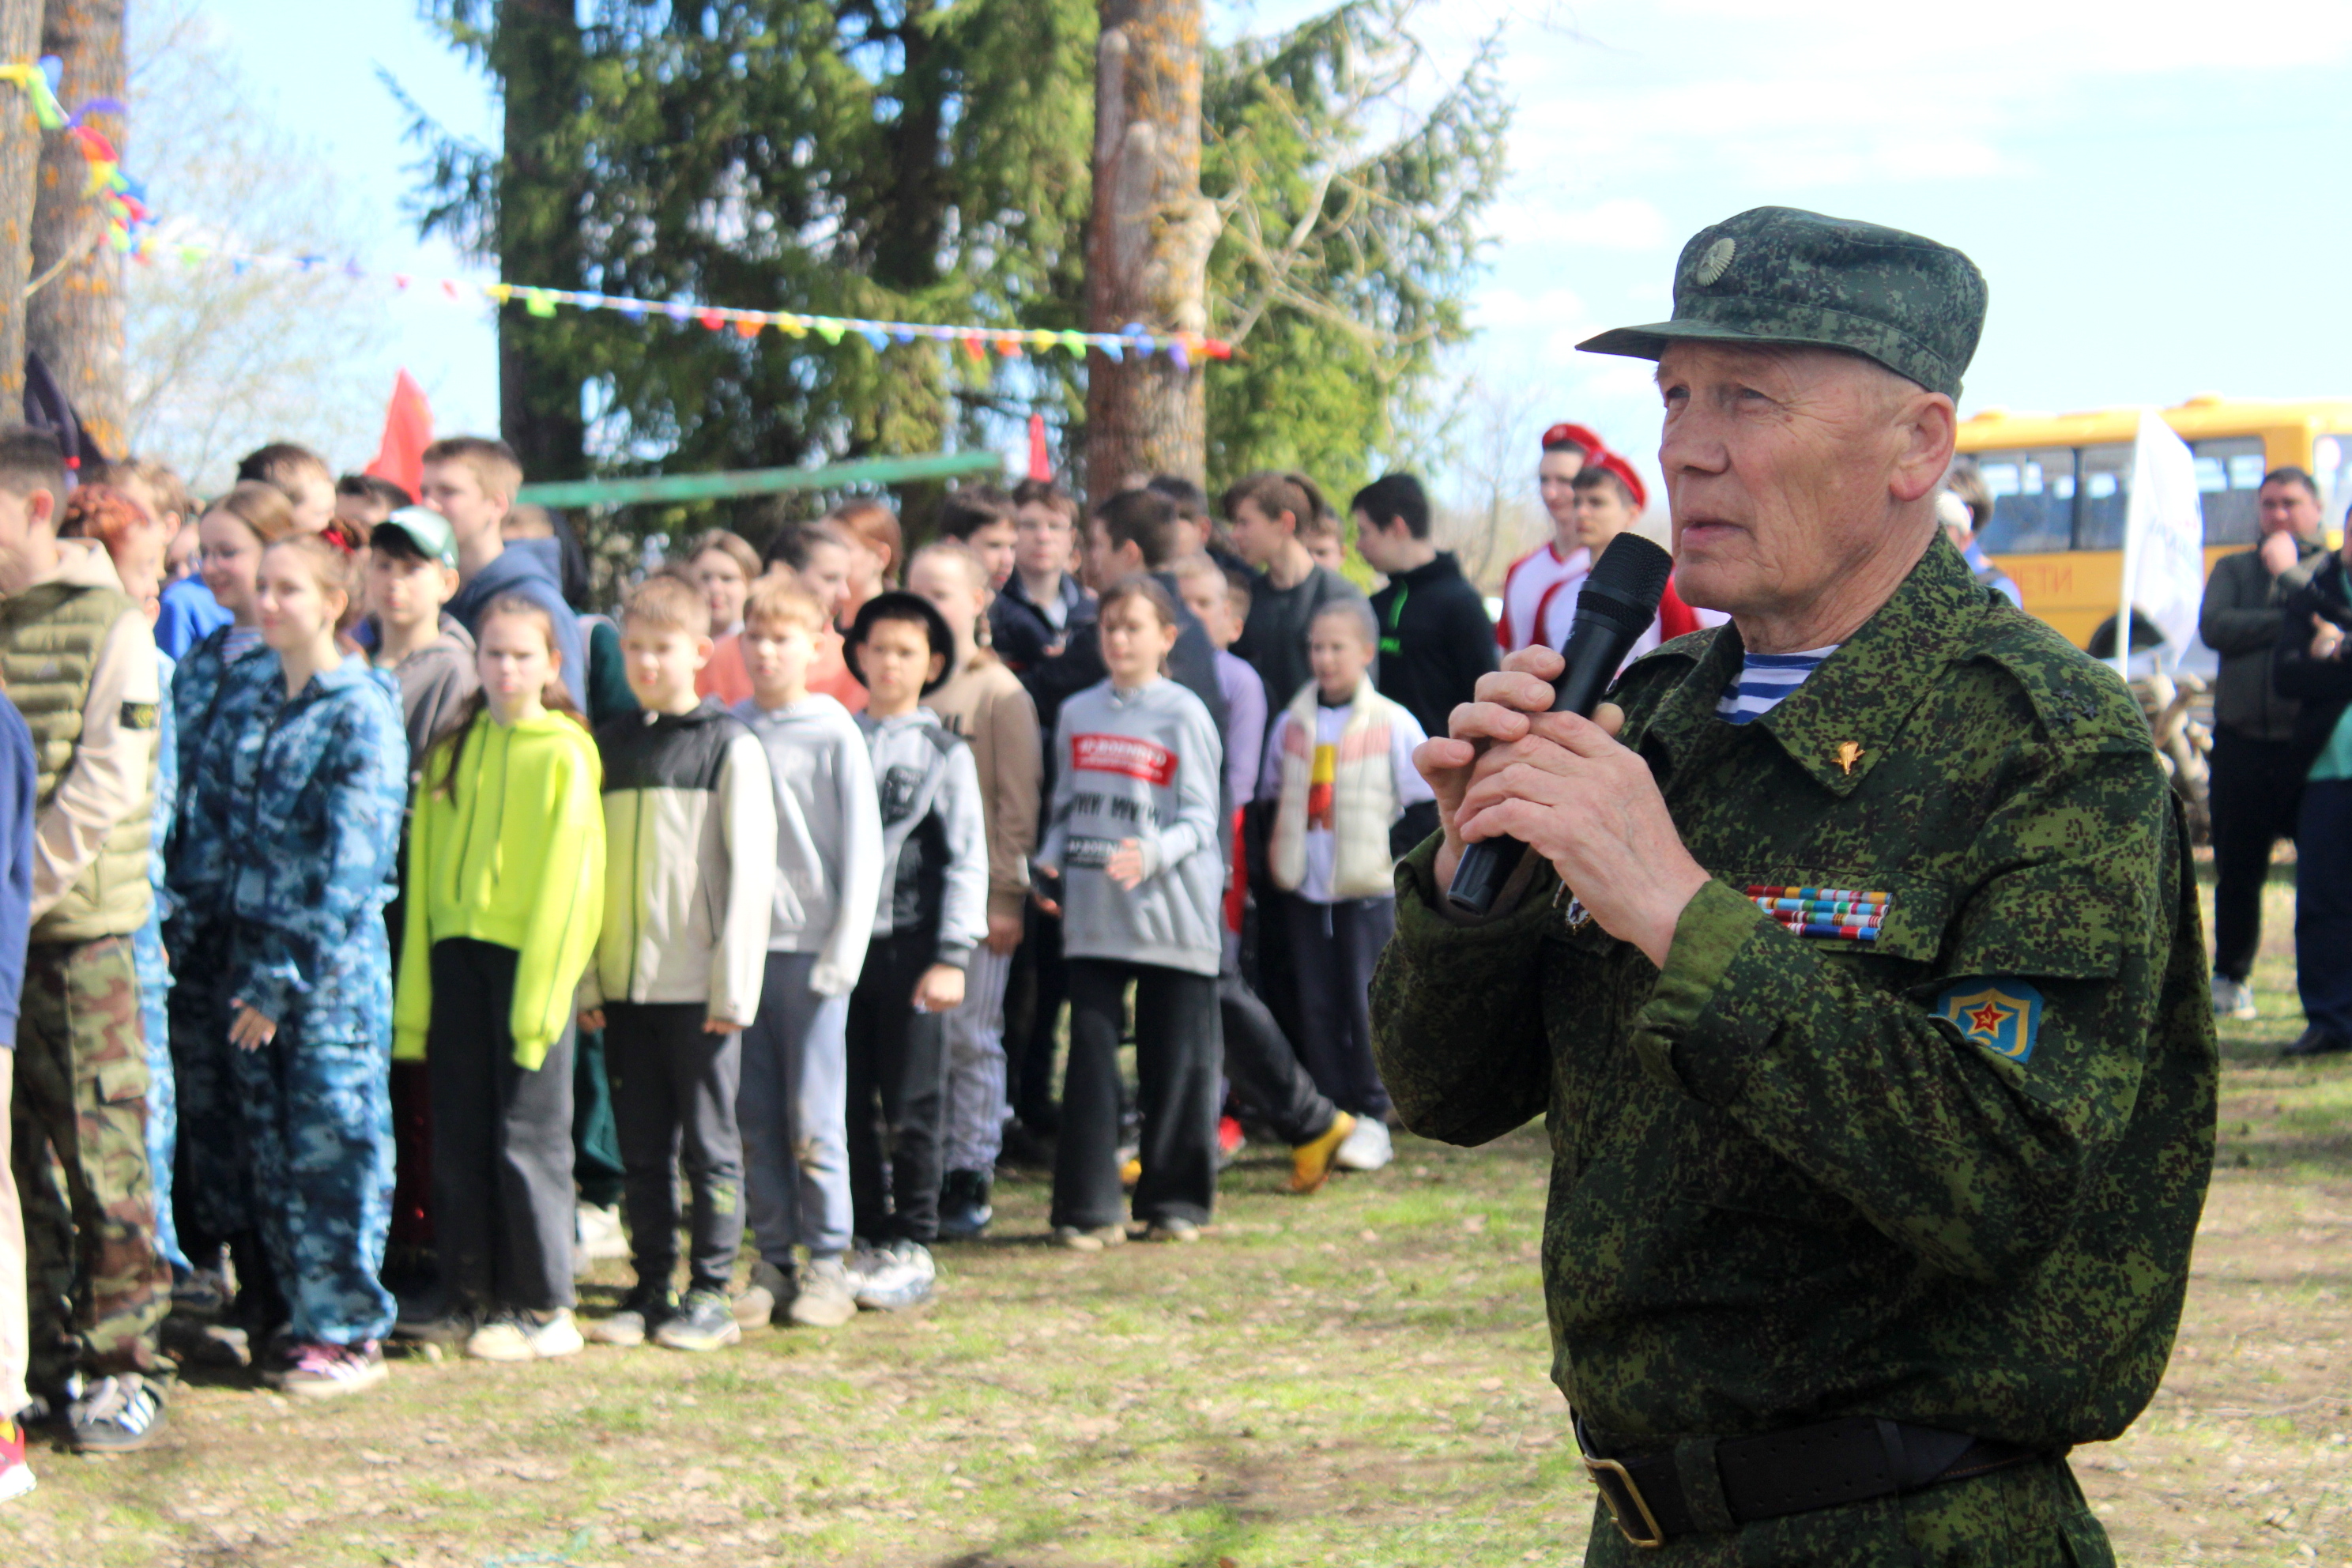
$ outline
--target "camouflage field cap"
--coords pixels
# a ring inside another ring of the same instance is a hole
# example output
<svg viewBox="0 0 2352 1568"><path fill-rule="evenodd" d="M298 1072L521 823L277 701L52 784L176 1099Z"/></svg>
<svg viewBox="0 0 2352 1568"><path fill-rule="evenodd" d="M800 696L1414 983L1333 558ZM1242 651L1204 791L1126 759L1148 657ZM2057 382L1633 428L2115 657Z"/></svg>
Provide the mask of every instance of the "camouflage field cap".
<svg viewBox="0 0 2352 1568"><path fill-rule="evenodd" d="M1962 376L1978 345L1987 305L1987 285L1975 265L1959 250L1900 230L1784 207L1759 207L1699 231L1683 248L1675 271L1672 321L1605 331L1577 345L1582 351L1655 360L1670 341L1691 340L1822 346L1860 353L1932 391L1958 398Z"/></svg>

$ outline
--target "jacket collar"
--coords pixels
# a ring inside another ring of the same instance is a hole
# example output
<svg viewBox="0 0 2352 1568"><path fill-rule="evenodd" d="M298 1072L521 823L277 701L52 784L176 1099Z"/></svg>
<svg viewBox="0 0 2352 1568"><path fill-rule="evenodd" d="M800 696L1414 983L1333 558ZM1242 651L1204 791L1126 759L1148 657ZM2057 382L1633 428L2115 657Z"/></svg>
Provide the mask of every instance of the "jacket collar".
<svg viewBox="0 0 2352 1568"><path fill-rule="evenodd" d="M1940 671L1958 657L1988 607L1985 591L1939 531L1927 551L1889 599L1796 689L1750 727L1768 734L1820 784L1840 798L1851 793L1885 757ZM1643 741L1656 741L1672 757L1684 758L1717 723L1717 702L1740 669L1744 650L1735 625L1725 625L1696 654L1696 667L1661 703L1643 731Z"/></svg>
<svg viewBox="0 0 2352 1568"><path fill-rule="evenodd" d="M1434 581L1461 575L1457 558L1453 552L1440 551L1431 561L1397 575L1392 581L1414 586L1425 586Z"/></svg>
<svg viewBox="0 0 2352 1568"><path fill-rule="evenodd" d="M121 580L106 550L94 541L77 538L57 540L58 559L56 564L29 587L53 583L74 587L102 587L121 591Z"/></svg>

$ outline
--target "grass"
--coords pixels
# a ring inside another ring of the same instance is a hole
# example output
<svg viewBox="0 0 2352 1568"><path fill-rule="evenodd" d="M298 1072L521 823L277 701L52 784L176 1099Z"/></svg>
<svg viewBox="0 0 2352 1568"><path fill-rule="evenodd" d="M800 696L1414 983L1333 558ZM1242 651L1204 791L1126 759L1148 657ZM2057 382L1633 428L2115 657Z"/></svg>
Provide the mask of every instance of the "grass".
<svg viewBox="0 0 2352 1568"><path fill-rule="evenodd" d="M403 1359L384 1393L315 1405L228 1383L183 1388L164 1446L110 1462L36 1451L40 1490L0 1512L0 1555L39 1564L334 1565L921 1563L950 1567L1575 1563L1591 1510L1549 1365L1536 1260L1549 1152L1536 1128L1475 1152L1400 1138L1397 1164L1300 1201L1281 1192L1285 1163L1253 1149L1227 1176L1216 1229L1198 1247L1129 1247L1087 1257L1045 1248L1043 1181L1016 1174L1000 1188L997 1239L942 1249L942 1296L929 1311L820 1332L761 1332L715 1357L600 1350L544 1368ZM2273 1052L2295 1032L2285 889L2273 886L2259 987L2263 1018L2226 1030L2221 1151L2179 1350L2152 1408L2120 1442L2077 1452L2075 1465L2126 1563L2352 1563L2352 1063L2285 1068ZM614 1299L621 1279L607 1266L584 1287L592 1307Z"/></svg>

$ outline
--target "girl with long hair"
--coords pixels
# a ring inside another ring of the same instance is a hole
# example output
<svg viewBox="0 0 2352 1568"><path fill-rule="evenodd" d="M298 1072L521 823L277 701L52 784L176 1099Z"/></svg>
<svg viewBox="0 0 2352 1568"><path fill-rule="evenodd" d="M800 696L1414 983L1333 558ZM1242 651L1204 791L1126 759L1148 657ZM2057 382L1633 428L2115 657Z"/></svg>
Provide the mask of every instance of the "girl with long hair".
<svg viewBox="0 0 2352 1568"><path fill-rule="evenodd" d="M266 1382L290 1394L323 1395L357 1392L385 1380L381 1342L393 1324L394 1302L379 1279L389 1220L393 1151L387 1084L392 996L383 916L408 785L407 742L391 679L342 654L335 632L354 589L352 558L318 535L296 535L272 545L260 558L254 603L269 672L231 735L209 735L197 758L184 827L233 847L236 867L227 884L226 962L215 980L226 1005L260 1251L284 1300L285 1331L256 1357Z"/></svg>
<svg viewBox="0 0 2352 1568"><path fill-rule="evenodd" d="M527 1361L576 1353L583 1342L572 1321L574 991L600 933L605 845L599 751L564 687L555 627L547 610L528 599L502 596L485 609L476 647L480 687L427 754L413 823L394 1030L396 1057L425 1059L430 1082L434 1229L445 1300L438 1316L403 1328L403 1334L458 1346L482 1360Z"/></svg>

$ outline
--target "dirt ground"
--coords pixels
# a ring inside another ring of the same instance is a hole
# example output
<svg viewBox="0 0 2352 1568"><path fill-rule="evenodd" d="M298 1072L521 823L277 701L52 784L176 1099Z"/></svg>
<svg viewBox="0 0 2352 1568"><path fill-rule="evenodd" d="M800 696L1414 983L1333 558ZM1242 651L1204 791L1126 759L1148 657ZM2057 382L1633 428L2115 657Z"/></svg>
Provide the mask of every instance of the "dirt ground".
<svg viewBox="0 0 2352 1568"><path fill-rule="evenodd" d="M0 1556L39 1564L435 1565L864 1563L968 1568L1075 1568L1094 1564L1575 1563L1591 1508L1550 1383L1536 1264L1547 1151L1531 1128L1481 1152L1400 1139L1397 1164L1302 1201L1282 1193L1283 1161L1253 1149L1228 1175L1218 1227L1198 1247L1130 1247L1087 1258L1045 1247L1043 1181L1016 1175L1002 1188L996 1237L941 1250L942 1294L930 1310L823 1331L762 1332L716 1356L601 1350L538 1368L402 1359L387 1391L344 1403L298 1403L229 1379L183 1386L167 1441L142 1456L95 1461L37 1448L40 1489L0 1511ZM2296 1031L2284 886L2273 887L2259 1023L2228 1028L2221 1149L2179 1349L2152 1408L2120 1442L2078 1452L2075 1462L2126 1563L2352 1563L2352 1062L2288 1068L2273 1054ZM606 1265L586 1289L592 1309L614 1300L622 1276Z"/></svg>

